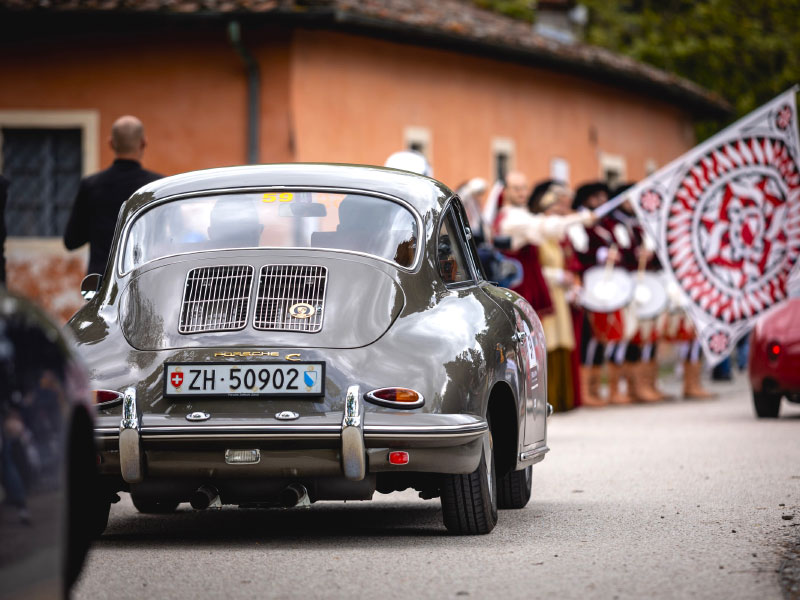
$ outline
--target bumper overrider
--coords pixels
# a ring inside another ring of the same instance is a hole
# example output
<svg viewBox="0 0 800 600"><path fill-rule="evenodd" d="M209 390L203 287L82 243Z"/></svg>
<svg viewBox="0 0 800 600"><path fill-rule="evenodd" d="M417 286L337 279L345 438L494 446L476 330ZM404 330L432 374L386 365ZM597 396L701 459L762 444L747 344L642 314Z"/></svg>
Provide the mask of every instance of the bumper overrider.
<svg viewBox="0 0 800 600"><path fill-rule="evenodd" d="M488 423L484 418L472 415L388 412L365 412L359 385L348 387L343 413L297 417L293 421L265 418L242 420L215 418L197 423L182 421L160 415L142 415L134 388L128 388L124 394L121 419L116 426L109 426L109 417L99 418L95 430L100 456L100 472L107 476L121 476L125 482L135 484L152 477L172 477L233 479L268 477L290 478L319 477L343 477L353 482L362 481L369 475L384 472L469 473L476 469L480 460L483 439L488 430ZM232 463L227 459L235 450L250 450L254 460ZM408 452L408 463L400 465L389 462L389 453L397 450Z"/></svg>

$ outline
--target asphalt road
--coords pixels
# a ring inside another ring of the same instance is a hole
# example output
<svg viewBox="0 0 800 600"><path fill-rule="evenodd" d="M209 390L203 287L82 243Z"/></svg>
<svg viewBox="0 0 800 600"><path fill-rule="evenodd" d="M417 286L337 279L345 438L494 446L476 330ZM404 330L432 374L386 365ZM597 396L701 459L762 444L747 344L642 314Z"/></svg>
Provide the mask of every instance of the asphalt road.
<svg viewBox="0 0 800 600"><path fill-rule="evenodd" d="M477 537L451 537L444 532L438 500L420 501L412 491L377 496L374 502L317 503L309 509L193 511L187 504L169 516L138 515L127 496L113 508L108 530L92 551L74 596L80 599L123 598L399 598L498 597L504 598L782 598L780 579L789 576L794 563L786 560L800 537L800 405L784 404L779 421L755 420L747 383L741 376L736 383L714 385L719 398L708 401L675 401L652 405L579 410L551 418L549 440L552 451L534 470L534 498L523 511L503 511L493 534Z"/></svg>

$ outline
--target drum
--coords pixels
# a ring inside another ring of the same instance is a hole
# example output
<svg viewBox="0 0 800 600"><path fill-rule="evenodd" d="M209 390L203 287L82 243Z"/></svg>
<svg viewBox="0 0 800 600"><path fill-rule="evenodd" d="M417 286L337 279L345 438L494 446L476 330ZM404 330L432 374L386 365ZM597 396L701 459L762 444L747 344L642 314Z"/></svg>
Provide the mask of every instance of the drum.
<svg viewBox="0 0 800 600"><path fill-rule="evenodd" d="M636 317L641 321L653 320L666 311L669 304L669 297L660 277L652 273L644 272L635 275L635 287L633 301L636 312Z"/></svg>
<svg viewBox="0 0 800 600"><path fill-rule="evenodd" d="M669 298L661 277L657 274L646 272L639 272L635 277L636 284L633 301L631 307L635 313L636 329L631 338L632 342L637 344L652 343L657 341L662 318L669 305Z"/></svg>
<svg viewBox="0 0 800 600"><path fill-rule="evenodd" d="M584 274L582 290L579 296L579 304L592 313L612 313L620 310L630 303L634 295L635 283L629 272L621 268L607 268L603 266L590 267Z"/></svg>
<svg viewBox="0 0 800 600"><path fill-rule="evenodd" d="M587 312L587 317L592 330L593 335L600 343L619 342L626 338L625 321L622 310L618 310L613 312L607 313Z"/></svg>

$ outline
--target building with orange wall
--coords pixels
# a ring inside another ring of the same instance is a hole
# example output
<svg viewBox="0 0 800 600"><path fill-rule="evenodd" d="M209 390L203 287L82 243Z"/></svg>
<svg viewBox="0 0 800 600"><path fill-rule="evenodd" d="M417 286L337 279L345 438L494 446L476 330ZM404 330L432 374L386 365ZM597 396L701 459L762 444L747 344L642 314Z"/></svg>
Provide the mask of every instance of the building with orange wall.
<svg viewBox="0 0 800 600"><path fill-rule="evenodd" d="M574 183L593 178L638 179L693 146L693 120L726 113L726 102L686 80L597 48L541 37L526 24L476 8L469 0L132 0L55 0L35 6L26 0L0 0L0 131L2 147L1 171L12 180L8 226L9 287L32 295L66 319L80 301L77 292L85 257L64 252L59 237L80 176L106 167L114 159L107 141L112 122L122 114L136 114L145 124L148 140L144 166L165 174L250 162L315 161L380 164L393 152L408 146L422 150L432 162L436 177L454 187L474 175L493 180L503 168L519 168L535 180L555 174Z"/></svg>

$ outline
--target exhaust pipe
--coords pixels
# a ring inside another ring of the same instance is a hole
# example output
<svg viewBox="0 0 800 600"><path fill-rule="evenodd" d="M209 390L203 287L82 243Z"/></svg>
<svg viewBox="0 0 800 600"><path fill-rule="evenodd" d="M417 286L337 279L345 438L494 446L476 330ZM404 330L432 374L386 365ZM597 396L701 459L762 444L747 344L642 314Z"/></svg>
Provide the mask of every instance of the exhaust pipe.
<svg viewBox="0 0 800 600"><path fill-rule="evenodd" d="M281 494L280 498L282 506L289 508L297 506L310 506L310 501L307 490L303 485L295 483L288 486Z"/></svg>
<svg viewBox="0 0 800 600"><path fill-rule="evenodd" d="M192 495L190 501L192 507L197 510L204 510L210 507L221 507L221 501L218 492L214 487L204 484L197 489Z"/></svg>

